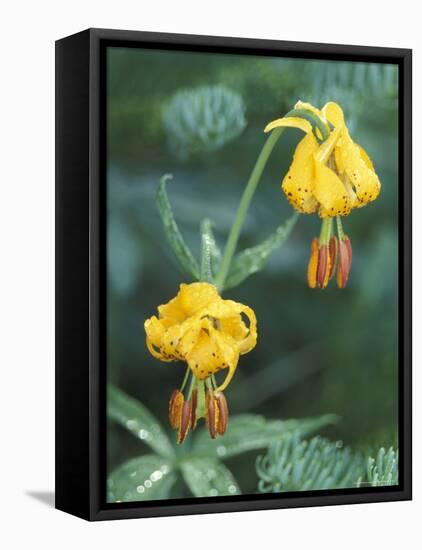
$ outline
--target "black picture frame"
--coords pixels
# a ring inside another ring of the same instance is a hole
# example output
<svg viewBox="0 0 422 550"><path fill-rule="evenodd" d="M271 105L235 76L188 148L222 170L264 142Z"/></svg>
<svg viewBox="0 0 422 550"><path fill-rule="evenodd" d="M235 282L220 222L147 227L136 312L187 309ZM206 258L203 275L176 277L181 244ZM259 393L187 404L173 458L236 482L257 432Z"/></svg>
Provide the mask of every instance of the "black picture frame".
<svg viewBox="0 0 422 550"><path fill-rule="evenodd" d="M343 504L408 500L412 497L411 390L411 172L412 136L412 50L405 49L309 43L97 29L89 29L56 42L56 508L88 520L99 520ZM381 487L293 493L183 499L165 501L107 504L105 498L106 417L105 378L106 353L105 342L106 197L105 190L106 129L105 118L105 49L111 46L134 47L356 61L397 64L399 68L399 309L399 422L400 484L396 487Z"/></svg>

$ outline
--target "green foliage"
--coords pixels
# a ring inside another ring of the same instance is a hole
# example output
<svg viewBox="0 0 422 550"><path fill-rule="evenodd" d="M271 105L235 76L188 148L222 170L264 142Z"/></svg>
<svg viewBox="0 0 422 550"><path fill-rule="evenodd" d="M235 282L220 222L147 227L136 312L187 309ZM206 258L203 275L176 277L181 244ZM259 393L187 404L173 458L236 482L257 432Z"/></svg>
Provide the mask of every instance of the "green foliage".
<svg viewBox="0 0 422 550"><path fill-rule="evenodd" d="M200 266L185 242L176 223L166 189L167 181L173 176L165 175L161 178L157 198L157 204L164 229L168 241L182 269L195 279L213 283L217 274L221 259L221 253L212 230L213 224L208 218L203 219L200 225L201 243L201 261ZM248 248L235 255L230 265L228 276L224 284L224 290L236 287L251 275L263 269L270 255L285 242L292 230L298 218L298 214L294 213L266 239L258 245Z"/></svg>
<svg viewBox="0 0 422 550"><path fill-rule="evenodd" d="M114 386L109 384L107 390L107 413L108 417L124 427L136 437L152 448L155 452L164 457L174 457L174 451L169 439L162 428L159 422L154 416L143 404L129 396Z"/></svg>
<svg viewBox="0 0 422 550"><path fill-rule="evenodd" d="M306 419L293 419L284 421L278 420L267 420L263 416L251 414L243 414L230 418L229 428L223 439L211 440L206 432L199 433L194 442L194 452L203 455L214 456L222 458L228 458L245 452L267 447L271 442L297 430L306 435L317 431L327 425L335 423L338 418L334 415L325 415L318 417Z"/></svg>
<svg viewBox="0 0 422 550"><path fill-rule="evenodd" d="M114 291L121 297L125 297L131 293L139 280L139 276L142 266L142 258L141 249L138 242L134 237L133 233L119 216L111 216L108 222L109 226L108 253L108 271L110 282Z"/></svg>
<svg viewBox="0 0 422 550"><path fill-rule="evenodd" d="M158 455L146 455L130 460L114 470L107 480L108 502L153 500L169 498L169 492L176 480L176 476L170 463Z"/></svg>
<svg viewBox="0 0 422 550"><path fill-rule="evenodd" d="M241 492L239 487L231 472L226 466L216 459L205 457L193 457L189 459L182 461L180 466L184 480L194 496L200 497L207 496L226 496L240 494Z"/></svg>
<svg viewBox="0 0 422 550"><path fill-rule="evenodd" d="M249 451L268 447L273 440L287 437L295 431L299 431L305 435L311 433L336 420L335 416L331 415L299 420L294 419L285 421L269 420L257 415L238 415L230 418L226 434L217 440L211 440L207 430L197 428L196 433L190 435L192 442L191 447L187 442L182 446L173 445L156 419L140 402L130 397L110 384L108 390L108 416L126 429L153 449L156 454L144 454L124 462L110 473L108 479L108 502L169 498L170 492L177 479L183 479L192 494L197 497L240 494L241 490L233 475L220 460Z"/></svg>
<svg viewBox="0 0 422 550"><path fill-rule="evenodd" d="M362 117L371 117L370 103L376 101L385 103L387 108L395 107L397 101L398 81L398 74L397 67L389 64L363 63L332 63L308 62L308 68L312 83L309 94L309 101L321 106L328 101L335 101L341 105L345 112L349 129L355 130ZM355 94L358 89L360 94Z"/></svg>
<svg viewBox="0 0 422 550"><path fill-rule="evenodd" d="M224 86L203 86L193 89L179 91L173 97L163 112L163 121L171 149L181 158L188 158L191 154L217 150L226 143L236 138L242 132L246 125L245 112L245 107L241 96Z"/></svg>
<svg viewBox="0 0 422 550"><path fill-rule="evenodd" d="M197 280L200 275L199 266L185 242L176 223L168 197L166 189L166 182L173 177L170 175L165 175L161 178L159 188L157 194L157 204L167 239L178 260L180 265L184 271Z"/></svg>
<svg viewBox="0 0 422 550"><path fill-rule="evenodd" d="M367 461L367 481L369 485L374 487L388 485L398 485L398 451L396 451L391 447L386 451L384 447L381 447L378 452L376 458L369 457Z"/></svg>
<svg viewBox="0 0 422 550"><path fill-rule="evenodd" d="M216 242L212 233L212 228L211 223L208 219L204 219L201 223L200 227L201 233L201 261L200 280L212 283L214 275L213 274L212 262L213 258L213 250L216 246Z"/></svg>
<svg viewBox="0 0 422 550"><path fill-rule="evenodd" d="M397 392L397 247L397 66L373 64L208 54L205 72L202 57L194 53L112 48L109 53L107 199L109 216L109 238L108 377L142 396L142 400L165 424L166 404L157 405L157 396L169 395L179 381L179 370L162 365L164 377L151 367L151 357L142 342L141 323L168 296L172 295L179 278L170 265L164 270L162 252L166 249L160 219L152 207L158 180L164 171L177 173L177 193L169 193L185 243L194 250L201 218L212 215L217 238L226 235L250 168L264 139L263 129L268 122L285 114L300 99L320 106L331 99L343 106L352 137L367 150L383 183L381 197L376 203L358 210L347 219L347 232L353 240L354 263L347 291L312 292L306 288L306 269L310 239L319 233L316 216L303 216L280 253L274 253L259 277L250 277L232 295L235 300L253 305L259 320L259 344L252 353L244 356L230 390L231 410L257 410L267 418L312 417L320 411L333 410L341 415L343 423L330 429L333 439L343 438L359 449L393 444L397 428L396 396ZM241 138L208 155L191 155L189 162L180 163L166 146L165 139L172 139L163 125L163 111L176 91L210 84L219 83L241 95L247 110L248 127ZM277 183L286 172L301 132L290 129L276 148L242 230L241 242L255 245L292 212ZM145 452L144 440L113 423L109 423L107 454L110 471L132 457ZM250 454L231 455L230 465L244 492L254 492L257 478L250 474ZM209 442L206 432L198 430L177 452L193 451L190 446L202 433ZM171 493L180 496L184 486L179 475ZM216 255L212 261L214 276L221 260ZM217 449L230 434L211 443ZM362 475L362 485L368 477L365 470ZM229 425L236 427L234 414Z"/></svg>
<svg viewBox="0 0 422 550"><path fill-rule="evenodd" d="M394 485L398 483L398 459L397 452L391 447L387 453L383 447L378 451L376 460L370 457L366 460L362 454L353 452L349 447L343 447L342 442L332 442L324 438L317 436L308 441L303 439L301 432L294 432L270 445L266 455L257 457L256 470L259 478L258 489L261 493L350 488L365 486Z"/></svg>
<svg viewBox="0 0 422 550"><path fill-rule="evenodd" d="M300 433L294 433L273 444L265 457L258 457L256 467L260 480L258 486L259 491L263 493L297 491L351 487L356 487L358 479L362 472L363 462L362 457L353 455L349 448L342 448L339 443L333 443L323 438L317 436L309 441L302 440Z"/></svg>
<svg viewBox="0 0 422 550"><path fill-rule="evenodd" d="M214 223L206 217L201 223L202 251L202 262L209 262L209 267L206 268L209 272L210 281L212 281L217 272L221 262L221 257L222 257L220 249L216 241L213 230ZM200 271L203 271L202 267Z"/></svg>
<svg viewBox="0 0 422 550"><path fill-rule="evenodd" d="M261 243L255 246L246 249L236 254L231 264L227 279L224 284L224 289L229 289L237 286L251 275L263 269L271 253L281 246L286 240L290 234L298 218L298 214L294 213L286 222L281 225L266 239Z"/></svg>
<svg viewBox="0 0 422 550"><path fill-rule="evenodd" d="M396 66L388 64L366 63L317 63L313 62L311 68L313 80L314 93L321 96L327 93L327 82L332 87L343 90L354 90L358 89L363 96L393 96L397 94L398 72Z"/></svg>

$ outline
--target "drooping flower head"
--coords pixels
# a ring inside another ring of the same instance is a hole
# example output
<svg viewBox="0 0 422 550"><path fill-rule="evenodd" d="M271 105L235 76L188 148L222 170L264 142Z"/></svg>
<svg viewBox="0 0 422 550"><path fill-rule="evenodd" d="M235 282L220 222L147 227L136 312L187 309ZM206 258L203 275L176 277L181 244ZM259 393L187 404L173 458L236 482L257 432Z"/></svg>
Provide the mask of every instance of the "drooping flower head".
<svg viewBox="0 0 422 550"><path fill-rule="evenodd" d="M181 388L174 391L169 404L169 416L171 425L178 430L178 441L183 442L190 428L194 428L198 418L204 417L208 425L210 433L213 438L225 431L228 418L228 407L223 393L234 375L240 355L247 353L255 347L257 339L256 317L252 309L231 300L225 300L220 297L215 286L204 282L182 284L176 297L166 304L158 306L158 316L153 316L145 321L146 342L151 355L165 362L180 361L186 362L188 367L187 374ZM216 382L215 375L222 370L227 370L226 378L219 386ZM192 375L190 385L185 399L184 391L190 374Z"/></svg>
<svg viewBox="0 0 422 550"><path fill-rule="evenodd" d="M311 287L318 286L324 289L337 267L337 282L342 289L346 285L351 263L351 240L343 234L341 217L349 215L354 208L359 208L375 200L380 192L381 184L369 157L363 148L353 141L346 125L341 107L333 102L329 102L320 110L310 104L299 101L293 110L284 117L270 122L264 130L268 132L278 127L292 127L302 129L306 134L296 147L292 163L282 182L282 188L290 204L299 212L305 214L318 213L323 220L320 236L312 245L308 274L308 280ZM332 240L332 217L337 217L338 239Z"/></svg>

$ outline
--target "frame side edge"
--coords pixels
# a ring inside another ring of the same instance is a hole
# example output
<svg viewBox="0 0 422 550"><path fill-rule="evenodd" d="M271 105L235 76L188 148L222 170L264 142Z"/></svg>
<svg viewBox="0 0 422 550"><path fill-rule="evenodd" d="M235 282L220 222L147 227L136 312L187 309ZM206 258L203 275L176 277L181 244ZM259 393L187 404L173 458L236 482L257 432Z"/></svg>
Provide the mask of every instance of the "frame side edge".
<svg viewBox="0 0 422 550"><path fill-rule="evenodd" d="M89 381L88 302L88 190L89 150L88 146L89 84L89 32L83 32L56 42L56 93L56 166L55 170L56 186L56 292L55 423L55 456L56 470L55 474L56 508L83 518L88 519L89 487L89 402L88 385Z"/></svg>

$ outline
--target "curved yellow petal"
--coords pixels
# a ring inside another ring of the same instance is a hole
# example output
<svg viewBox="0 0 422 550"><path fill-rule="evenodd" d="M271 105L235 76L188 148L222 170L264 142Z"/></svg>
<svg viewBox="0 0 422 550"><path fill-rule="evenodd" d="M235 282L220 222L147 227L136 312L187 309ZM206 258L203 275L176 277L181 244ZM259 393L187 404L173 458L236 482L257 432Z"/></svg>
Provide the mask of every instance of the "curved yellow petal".
<svg viewBox="0 0 422 550"><path fill-rule="evenodd" d="M228 334L233 337L233 339L237 341L242 340L248 336L249 330L245 323L244 323L240 314L236 314L229 317L223 318L219 320L221 329L224 333Z"/></svg>
<svg viewBox="0 0 422 550"><path fill-rule="evenodd" d="M381 184L379 179L373 168L372 164L367 154L361 147L354 143L347 131L345 131L336 146L335 153L335 159L338 170L340 174L345 173L354 189L357 198L357 202L356 206L360 207L375 200L378 196L381 188Z"/></svg>
<svg viewBox="0 0 422 550"><path fill-rule="evenodd" d="M185 321L182 326L180 330L179 338L176 345L176 350L179 355L185 359L193 348L197 343L199 336L200 332L204 327L205 324L204 321L200 321L196 318L190 318Z"/></svg>
<svg viewBox="0 0 422 550"><path fill-rule="evenodd" d="M299 117L284 117L272 121L265 126L264 132L267 133L274 129L278 127L286 127L297 128L301 130L306 133L312 132L312 126L309 121Z"/></svg>
<svg viewBox="0 0 422 550"><path fill-rule="evenodd" d="M209 330L201 330L195 346L191 350L186 357L189 367L197 378L202 380L217 372L222 369L226 369L231 364L238 359L238 355L237 351L234 347L234 341L228 336L212 328Z"/></svg>
<svg viewBox="0 0 422 550"><path fill-rule="evenodd" d="M322 218L335 216L339 215L344 216L349 214L352 207L352 202L343 183L337 175L329 168L324 164L316 160L315 163L315 181L314 196L320 204L320 215Z"/></svg>
<svg viewBox="0 0 422 550"><path fill-rule="evenodd" d="M172 360L169 358L165 358L161 353L157 347L152 342L151 340L148 336L146 339L146 344L148 349L153 356L158 359L165 362L169 362Z"/></svg>
<svg viewBox="0 0 422 550"><path fill-rule="evenodd" d="M323 118L323 114L322 111L315 107L310 103L299 100L300 101L297 101L294 107L296 109L305 109L310 111L314 114L318 116L319 118Z"/></svg>
<svg viewBox="0 0 422 550"><path fill-rule="evenodd" d="M214 285L204 282L196 282L189 284L181 284L179 294L180 303L186 316L192 316L216 299L220 299L217 289Z"/></svg>
<svg viewBox="0 0 422 550"><path fill-rule="evenodd" d="M216 392L217 393L225 390L230 382L236 370L238 364L239 358L239 351L236 344L231 337L224 333L218 333L217 337L218 347L223 358L223 368L228 370L226 377L221 385L217 387Z"/></svg>
<svg viewBox="0 0 422 550"><path fill-rule="evenodd" d="M165 333L165 328L162 322L156 316L152 316L152 317L146 320L144 324L144 328L147 336L150 340L155 346L159 347L161 346L162 338Z"/></svg>
<svg viewBox="0 0 422 550"><path fill-rule="evenodd" d="M222 384L221 384L215 389L215 393L223 392L227 387L231 381L236 370L237 366L237 361L236 363L230 364L228 368L228 372L227 375Z"/></svg>
<svg viewBox="0 0 422 550"><path fill-rule="evenodd" d="M295 151L292 163L287 173L282 182L282 188L289 202L294 208L303 213L311 213L316 212L318 205L313 196L314 182L314 154L319 150L319 144L311 132L299 142Z"/></svg>
<svg viewBox="0 0 422 550"><path fill-rule="evenodd" d="M231 337L236 344L240 354L247 353L255 347L257 340L257 323L255 314L251 308L242 304L229 300L220 300L212 303L204 312L211 317L216 319L219 326L220 333ZM248 322L248 327L242 318L243 314Z"/></svg>
<svg viewBox="0 0 422 550"><path fill-rule="evenodd" d="M359 144L355 143L359 150L362 158L367 165L371 170L375 171L374 168L373 164L366 152Z"/></svg>
<svg viewBox="0 0 422 550"><path fill-rule="evenodd" d="M181 306L179 295L178 295L166 304L160 305L157 307L160 319L166 319L166 325L170 326L173 324L181 323L186 317L185 313Z"/></svg>
<svg viewBox="0 0 422 550"><path fill-rule="evenodd" d="M227 377L220 387L220 391L225 388L231 379L237 366L240 354L247 353L257 344L257 324L255 314L251 308L230 300L224 300L219 296L216 287L208 283L192 283L188 285L182 284L177 296L166 304L159 307L160 318L154 316L146 320L144 325L147 338L146 343L151 354L162 361L170 361L181 360L186 361L191 371L199 380L203 380L223 369L228 370Z"/></svg>
<svg viewBox="0 0 422 550"><path fill-rule="evenodd" d="M247 306L240 306L240 313L244 314L247 318L249 322L249 326L248 335L244 338L239 341L238 344L239 353L243 355L247 353L252 350L255 346L257 341L257 322L255 314L251 308Z"/></svg>
<svg viewBox="0 0 422 550"><path fill-rule="evenodd" d="M337 103L333 102L328 102L323 106L322 112L325 118L336 128L341 127L345 125L343 110L341 108Z"/></svg>
<svg viewBox="0 0 422 550"><path fill-rule="evenodd" d="M174 325L168 328L165 332L162 338L161 343L161 353L166 357L172 358L176 360L183 360L185 356L184 350L181 349L179 345L183 336L190 327L189 326L187 320L186 322L180 325ZM191 338L194 339L193 335Z"/></svg>

